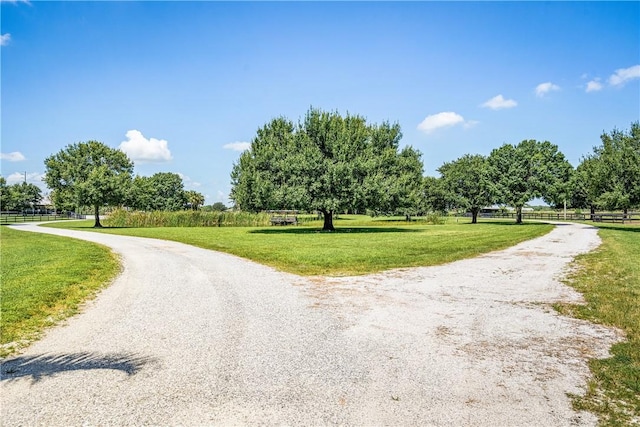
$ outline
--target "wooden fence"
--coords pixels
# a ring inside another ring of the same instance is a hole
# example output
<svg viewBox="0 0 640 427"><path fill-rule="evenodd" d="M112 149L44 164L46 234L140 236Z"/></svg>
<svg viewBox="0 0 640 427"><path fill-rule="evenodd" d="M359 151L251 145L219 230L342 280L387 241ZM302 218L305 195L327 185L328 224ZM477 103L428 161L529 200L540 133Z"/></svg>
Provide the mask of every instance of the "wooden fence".
<svg viewBox="0 0 640 427"><path fill-rule="evenodd" d="M597 213L593 214L587 213L566 213L566 217L564 212L556 213L522 212L522 219L559 220L577 220L584 221L605 222L633 223L640 222L640 213L634 212L625 214L621 213ZM517 215L515 212L493 212L491 213L483 213L479 214L479 217L484 218L511 218L515 219Z"/></svg>
<svg viewBox="0 0 640 427"><path fill-rule="evenodd" d="M0 214L0 224L5 224L25 222L52 221L60 220L79 219L85 219L85 215L81 215L75 214L71 215L67 214Z"/></svg>
<svg viewBox="0 0 640 427"><path fill-rule="evenodd" d="M619 213L596 213L593 217L593 222L611 222L615 223L619 222L624 224L625 223L640 223L640 213L629 213L625 214Z"/></svg>

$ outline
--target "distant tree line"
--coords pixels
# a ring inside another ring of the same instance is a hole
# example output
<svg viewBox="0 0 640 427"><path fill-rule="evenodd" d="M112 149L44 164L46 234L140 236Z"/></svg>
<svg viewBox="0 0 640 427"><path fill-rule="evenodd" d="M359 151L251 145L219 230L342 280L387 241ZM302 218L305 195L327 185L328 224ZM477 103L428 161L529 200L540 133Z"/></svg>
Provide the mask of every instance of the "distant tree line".
<svg viewBox="0 0 640 427"><path fill-rule="evenodd" d="M7 185L5 178L0 176L0 211L8 211L23 212L30 209L33 210L42 201L43 197L41 189L37 186L31 183L18 183L11 185Z"/></svg>
<svg viewBox="0 0 640 427"><path fill-rule="evenodd" d="M150 177L137 176L133 177L133 163L124 152L109 147L99 141L89 141L70 145L45 160L46 171L44 180L50 189L52 202L57 209L66 210L74 210L83 206L92 206L95 216L95 227L101 227L99 217L100 209L106 205L115 206L126 206L135 210L154 210L173 211L187 209L198 210L204 203L204 195L192 190L184 190L183 180L179 174L164 172L155 174Z"/></svg>
<svg viewBox="0 0 640 427"><path fill-rule="evenodd" d="M522 222L522 207L532 199L541 198L552 207L562 207L615 210L626 210L640 206L640 125L635 121L628 132L616 130L601 136L601 143L574 169L555 145L547 141L525 140L517 144L505 144L493 150L488 156L467 154L456 160L444 163L438 170L440 177L424 177L420 152L410 147L400 148L401 131L397 124L368 124L362 116L342 115L311 108L302 121L297 124L283 117L274 119L258 130L249 150L241 154L233 169L231 198L238 209L256 212L273 209L295 209L321 212L325 220L324 230L333 230L332 219L335 212L412 215L438 211L464 210L470 212L475 223L481 208L495 204L508 205L516 209L516 222Z"/></svg>
<svg viewBox="0 0 640 427"><path fill-rule="evenodd" d="M285 209L321 212L324 219L324 230L333 230L333 214L347 212L377 215L400 214L407 217L432 212L469 211L475 224L481 208L489 205L500 204L514 207L517 214L516 222L522 222L522 207L533 198L541 198L553 207L567 206L582 209L628 210L640 206L640 123L632 123L629 131L614 130L601 135L601 144L582 159L575 170L555 145L547 141L525 140L517 144L505 144L493 150L488 156L467 154L438 168L439 177L424 177L420 151L408 146L400 148L402 134L399 125L390 123L370 124L362 116L329 112L311 108L300 122L295 123L283 117L274 119L258 130L249 150L243 152L233 167L231 197L235 209L251 212ZM104 205L125 206L139 211L201 209L205 198L195 190L184 191L181 175L163 172L149 177L133 176L133 162L122 152L95 141L71 145L45 160L46 171L45 182L52 191L51 198L56 208L69 210L82 206L92 206L96 215L96 226L100 226L98 213ZM8 187L2 180L2 209L32 203L40 197L31 193L28 185ZM226 210L223 203L215 203L204 210Z"/></svg>

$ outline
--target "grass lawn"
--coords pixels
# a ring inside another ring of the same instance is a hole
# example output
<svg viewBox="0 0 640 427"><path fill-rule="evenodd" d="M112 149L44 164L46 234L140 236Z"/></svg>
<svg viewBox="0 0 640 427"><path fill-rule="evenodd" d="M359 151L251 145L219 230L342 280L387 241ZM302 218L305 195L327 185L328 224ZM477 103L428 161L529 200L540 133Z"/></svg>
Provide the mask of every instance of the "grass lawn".
<svg viewBox="0 0 640 427"><path fill-rule="evenodd" d="M386 222L384 226L364 217L346 217L336 221L337 232L321 232L320 227L315 224L293 227L177 227L155 228L106 228L95 230L100 232L172 240L200 247L229 253L289 272L302 275L323 275L336 276L365 274L395 268L434 265L453 261L508 247L523 241L543 235L552 229L551 225L536 223L516 225L511 222L483 222L473 225L467 221L442 225L408 224L404 222ZM93 221L57 223L49 225L54 227L93 230Z"/></svg>
<svg viewBox="0 0 640 427"><path fill-rule="evenodd" d="M117 259L107 248L85 241L35 233L18 231L4 226L0 228L0 270L2 274L2 283L0 297L0 357L3 357L24 346L38 337L44 328L77 312L80 304L115 277L120 267Z"/></svg>
<svg viewBox="0 0 640 427"><path fill-rule="evenodd" d="M561 305L557 308L563 313L594 322L617 327L624 331L627 339L611 348L612 358L593 360L589 364L594 378L589 383L588 393L584 397L574 396L574 406L578 409L586 409L599 415L602 425L617 426L640 425L640 225L599 225L599 234L604 243L596 250L576 258L575 265L580 268L566 282L585 295L586 305Z"/></svg>

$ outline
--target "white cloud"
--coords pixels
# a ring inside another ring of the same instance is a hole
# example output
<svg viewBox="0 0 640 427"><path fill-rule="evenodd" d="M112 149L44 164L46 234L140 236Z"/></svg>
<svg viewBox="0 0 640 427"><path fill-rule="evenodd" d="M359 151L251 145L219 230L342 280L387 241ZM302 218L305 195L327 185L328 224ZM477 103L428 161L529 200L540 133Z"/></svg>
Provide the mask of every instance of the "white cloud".
<svg viewBox="0 0 640 427"><path fill-rule="evenodd" d="M590 92L599 91L603 88L603 84L599 82L600 78L595 78L587 83L586 88L586 92Z"/></svg>
<svg viewBox="0 0 640 427"><path fill-rule="evenodd" d="M550 92L560 90L560 87L550 82L546 82L538 85L535 90L536 94L536 96L541 97Z"/></svg>
<svg viewBox="0 0 640 427"><path fill-rule="evenodd" d="M226 149L242 152L242 151L249 150L251 146L251 143L247 142L232 142L234 143L229 143L224 145L223 148Z"/></svg>
<svg viewBox="0 0 640 427"><path fill-rule="evenodd" d="M635 79L640 78L640 65L636 65L631 67L623 69L619 69L613 74L609 78L609 84L616 86L621 86L631 80Z"/></svg>
<svg viewBox="0 0 640 427"><path fill-rule="evenodd" d="M185 187L200 187L201 183L193 181L190 177L183 174L179 172L177 172L177 176L178 174L182 180Z"/></svg>
<svg viewBox="0 0 640 427"><path fill-rule="evenodd" d="M43 181L44 174L39 173L36 172L32 173L26 173L26 182L31 183L37 185L41 188L47 188ZM25 173L15 172L7 176L6 180L8 185L23 183L25 180Z"/></svg>
<svg viewBox="0 0 640 427"><path fill-rule="evenodd" d="M12 152L10 153L0 153L0 159L5 160L12 162L17 162L26 160L25 156L20 152Z"/></svg>
<svg viewBox="0 0 640 427"><path fill-rule="evenodd" d="M490 99L481 105L483 107L490 108L496 110L508 108L512 108L518 105L517 104L516 100L506 99L500 94Z"/></svg>
<svg viewBox="0 0 640 427"><path fill-rule="evenodd" d="M463 125L464 128L467 129L474 127L481 122L474 120L467 120L469 121L465 121Z"/></svg>
<svg viewBox="0 0 640 427"><path fill-rule="evenodd" d="M148 162L166 162L171 160L172 156L166 140L159 140L154 138L146 139L140 131L136 130L129 130L126 134L127 139L129 140L121 142L119 149L127 154L133 161Z"/></svg>
<svg viewBox="0 0 640 427"><path fill-rule="evenodd" d="M0 46L7 46L11 38L11 34L9 33L5 33L7 34L1 34L0 37Z"/></svg>
<svg viewBox="0 0 640 427"><path fill-rule="evenodd" d="M439 128L448 127L465 123L464 118L460 115L454 112L441 112L436 114L427 116L416 128L426 133L430 133Z"/></svg>

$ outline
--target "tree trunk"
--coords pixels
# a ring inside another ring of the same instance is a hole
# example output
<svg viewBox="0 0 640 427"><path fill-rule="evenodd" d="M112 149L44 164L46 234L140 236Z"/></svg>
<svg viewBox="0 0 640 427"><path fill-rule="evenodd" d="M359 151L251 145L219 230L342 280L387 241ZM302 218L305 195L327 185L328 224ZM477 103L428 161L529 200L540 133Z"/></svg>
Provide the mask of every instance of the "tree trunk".
<svg viewBox="0 0 640 427"><path fill-rule="evenodd" d="M101 228L103 227L100 222L99 215L99 206L97 205L95 205L95 210L94 208L95 216L95 221L94 228Z"/></svg>
<svg viewBox="0 0 640 427"><path fill-rule="evenodd" d="M516 209L516 224L522 224L522 206L517 206Z"/></svg>
<svg viewBox="0 0 640 427"><path fill-rule="evenodd" d="M596 206L592 205L590 207L590 220L593 221L594 221L595 217L595 207Z"/></svg>
<svg viewBox="0 0 640 427"><path fill-rule="evenodd" d="M472 224L476 224L477 222L477 220L479 209L471 209L472 217Z"/></svg>
<svg viewBox="0 0 640 427"><path fill-rule="evenodd" d="M333 218L333 211L322 210L324 220L323 231L334 231L335 229L332 222Z"/></svg>

